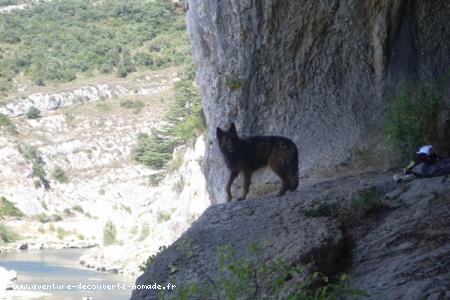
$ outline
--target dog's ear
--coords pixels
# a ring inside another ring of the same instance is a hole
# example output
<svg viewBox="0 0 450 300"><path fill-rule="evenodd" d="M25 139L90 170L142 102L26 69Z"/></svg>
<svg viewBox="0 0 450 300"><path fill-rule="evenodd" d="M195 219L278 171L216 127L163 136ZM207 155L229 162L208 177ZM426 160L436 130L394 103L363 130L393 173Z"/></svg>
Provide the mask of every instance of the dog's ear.
<svg viewBox="0 0 450 300"><path fill-rule="evenodd" d="M237 131L234 123L232 123L229 130L229 133L234 136L237 136Z"/></svg>
<svg viewBox="0 0 450 300"><path fill-rule="evenodd" d="M224 134L224 132L221 128L217 127L216 130L216 135L218 140L220 141L222 138Z"/></svg>

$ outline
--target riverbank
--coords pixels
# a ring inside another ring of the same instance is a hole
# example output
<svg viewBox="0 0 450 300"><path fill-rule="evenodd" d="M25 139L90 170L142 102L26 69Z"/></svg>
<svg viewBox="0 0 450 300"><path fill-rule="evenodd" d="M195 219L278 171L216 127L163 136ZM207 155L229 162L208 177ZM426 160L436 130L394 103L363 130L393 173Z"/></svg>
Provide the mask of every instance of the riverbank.
<svg viewBox="0 0 450 300"><path fill-rule="evenodd" d="M78 258L84 253L83 249L46 249L42 250L26 250L15 252L8 252L0 253L0 266L8 270L13 270L17 272L17 280L13 283L18 285L16 289L7 292L7 296L13 299L41 299L50 300L63 299L78 300L84 297L90 296L97 300L113 300L126 299L131 293L131 287L134 277L118 274L113 274L91 270L85 268L79 265ZM109 291L102 288L108 285L116 285L116 288L111 288ZM117 284L125 285L125 288L117 288ZM86 285L84 289L82 285Z"/></svg>
<svg viewBox="0 0 450 300"><path fill-rule="evenodd" d="M81 243L77 242L62 242L34 241L24 240L10 243L0 244L0 253L5 252L13 252L27 250L40 250L49 249L53 250L70 249L89 249L98 246L98 243L85 242Z"/></svg>

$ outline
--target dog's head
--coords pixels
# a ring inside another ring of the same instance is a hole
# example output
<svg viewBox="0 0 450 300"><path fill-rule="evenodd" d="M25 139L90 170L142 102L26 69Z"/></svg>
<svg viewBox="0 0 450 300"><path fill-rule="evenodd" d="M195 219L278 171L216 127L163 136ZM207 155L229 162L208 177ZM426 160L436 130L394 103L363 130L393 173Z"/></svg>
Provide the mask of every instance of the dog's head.
<svg viewBox="0 0 450 300"><path fill-rule="evenodd" d="M229 153L233 153L237 151L238 139L239 141L235 125L232 123L228 131L222 130L221 128L217 127L216 132L217 138L219 142L219 148L223 151Z"/></svg>

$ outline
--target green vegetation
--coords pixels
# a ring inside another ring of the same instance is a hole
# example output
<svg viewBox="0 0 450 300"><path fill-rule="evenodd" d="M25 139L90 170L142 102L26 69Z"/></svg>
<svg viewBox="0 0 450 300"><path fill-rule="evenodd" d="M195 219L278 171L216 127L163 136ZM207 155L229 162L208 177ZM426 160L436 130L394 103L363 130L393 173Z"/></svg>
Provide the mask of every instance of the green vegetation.
<svg viewBox="0 0 450 300"><path fill-rule="evenodd" d="M76 211L80 213L84 213L84 212L83 208L79 205L74 205L72 208L73 211Z"/></svg>
<svg viewBox="0 0 450 300"><path fill-rule="evenodd" d="M132 213L131 207L127 206L123 204L121 204L121 208L129 214L131 215Z"/></svg>
<svg viewBox="0 0 450 300"><path fill-rule="evenodd" d="M43 209L48 210L48 207L44 200L43 200L40 202Z"/></svg>
<svg viewBox="0 0 450 300"><path fill-rule="evenodd" d="M322 203L311 209L305 210L304 212L307 217L331 217L339 219L345 227L350 227L361 224L363 221L363 217L369 214L383 211L386 207L382 200L383 198L383 192L373 186L360 191L356 196L349 198L351 199L342 198L335 201L329 201Z"/></svg>
<svg viewBox="0 0 450 300"><path fill-rule="evenodd" d="M70 180L69 179L65 172L61 167L57 166L56 166L52 172L51 176L52 176L53 179L60 183L66 183Z"/></svg>
<svg viewBox="0 0 450 300"><path fill-rule="evenodd" d="M62 217L58 214L54 214L50 216L44 213L41 213L36 216L36 217L38 221L42 223L55 222L62 221Z"/></svg>
<svg viewBox="0 0 450 300"><path fill-rule="evenodd" d="M137 234L138 230L138 229L137 225L134 225L130 231L130 234L133 236Z"/></svg>
<svg viewBox="0 0 450 300"><path fill-rule="evenodd" d="M111 103L110 103L106 101L101 101L96 104L96 106L97 110L101 112L107 112L112 111L113 107L112 107Z"/></svg>
<svg viewBox="0 0 450 300"><path fill-rule="evenodd" d="M348 276L344 274L335 278L331 278L319 272L315 272L302 283L295 283L295 286L290 285L289 290L284 290L292 279L302 272L302 267L290 266L277 259L265 262L257 261L261 250L258 246L252 245L250 251L252 255L251 259L246 259L239 255L233 247L229 245L218 248L218 266L219 276L215 280L205 274L198 265L194 270L204 281L201 285L196 282L177 287L176 296L171 299L184 300L196 298L215 299L265 299L264 295L268 290L271 295L270 299L311 300L353 299L368 295L365 291L348 287ZM150 261L150 266L154 261Z"/></svg>
<svg viewBox="0 0 450 300"><path fill-rule="evenodd" d="M155 187L159 185L160 183L164 178L164 174L161 172L156 173L151 175L149 175L149 184L151 187Z"/></svg>
<svg viewBox="0 0 450 300"><path fill-rule="evenodd" d="M157 222L160 223L166 222L170 220L171 218L171 214L168 212L158 212L157 217Z"/></svg>
<svg viewBox="0 0 450 300"><path fill-rule="evenodd" d="M20 2L17 0L0 0L0 6L7 6L12 5L16 5Z"/></svg>
<svg viewBox="0 0 450 300"><path fill-rule="evenodd" d="M147 223L143 223L145 224L142 224L140 237L139 236L139 241L143 241L144 240L149 236L150 232L150 228L148 224Z"/></svg>
<svg viewBox="0 0 450 300"><path fill-rule="evenodd" d="M57 237L62 240L63 239L69 234L71 233L65 230L65 229L61 227L57 227L56 231L57 233Z"/></svg>
<svg viewBox="0 0 450 300"><path fill-rule="evenodd" d="M21 237L9 227L3 224L0 224L0 240L7 243L12 242L19 239Z"/></svg>
<svg viewBox="0 0 450 300"><path fill-rule="evenodd" d="M239 78L237 76L233 75L230 75L226 77L226 84L229 88L233 90L238 89L241 87L241 82Z"/></svg>
<svg viewBox="0 0 450 300"><path fill-rule="evenodd" d="M23 217L23 213L15 206L15 204L5 198L6 197L1 196L0 199L0 218L5 217L15 217L19 218Z"/></svg>
<svg viewBox="0 0 450 300"><path fill-rule="evenodd" d="M91 75L96 72L107 73L115 72L121 78L139 69L156 69L183 64L189 52L185 30L184 12L176 7L168 0L147 1L143 0L92 1L86 0L43 1L25 10L16 10L0 17L0 94L6 94L14 88L14 78L22 72L37 85L44 85L50 82L68 82L74 80L80 74Z"/></svg>
<svg viewBox="0 0 450 300"><path fill-rule="evenodd" d="M28 110L26 114L26 117L29 119L37 119L41 117L41 111L37 108L33 106L31 106Z"/></svg>
<svg viewBox="0 0 450 300"><path fill-rule="evenodd" d="M46 182L46 173L44 169L45 164L42 158L42 156L37 147L22 143L20 143L18 149L19 151L23 156L32 166L32 176L35 177L39 178L41 182Z"/></svg>
<svg viewBox="0 0 450 300"><path fill-rule="evenodd" d="M71 209L69 208L65 208L63 211L64 218L65 217L71 217L75 216L75 215Z"/></svg>
<svg viewBox="0 0 450 300"><path fill-rule="evenodd" d="M139 133L138 138L138 142L136 147L133 151L135 160L155 169L162 169L171 158L173 150L177 143L170 137L168 131L156 130L152 130L151 135L144 133Z"/></svg>
<svg viewBox="0 0 450 300"><path fill-rule="evenodd" d="M106 246L114 244L117 242L116 239L117 231L115 226L113 222L109 220L105 223L105 224L103 232L103 244Z"/></svg>
<svg viewBox="0 0 450 300"><path fill-rule="evenodd" d="M143 101L139 100L123 100L120 102L120 106L124 108L132 110L135 114L137 114L145 107L145 103Z"/></svg>
<svg viewBox="0 0 450 300"><path fill-rule="evenodd" d="M147 134L143 133L139 134L137 146L134 150L134 156L135 160L155 169L162 169L172 157L172 152L176 146L189 142L199 135L205 129L205 121L203 111L201 105L201 100L198 89L194 82L195 72L193 64L189 64L185 68L180 81L175 84L175 99L168 111L165 117L168 125L158 130L152 130L151 134Z"/></svg>
<svg viewBox="0 0 450 300"><path fill-rule="evenodd" d="M37 220L42 223L46 223L50 221L50 220L49 216L44 213L39 213L41 214L37 215Z"/></svg>
<svg viewBox="0 0 450 300"><path fill-rule="evenodd" d="M178 194L180 194L182 191L184 187L185 183L183 177L181 177L176 181L175 181L172 187L172 190L176 192Z"/></svg>
<svg viewBox="0 0 450 300"><path fill-rule="evenodd" d="M399 153L408 158L419 147L426 144L433 144L438 151L444 155L450 154L450 117L449 113L450 106L444 103L442 95L441 88L436 87L432 90L421 84L417 84L416 86L407 88L400 96L393 100L386 113L386 132L390 140Z"/></svg>
<svg viewBox="0 0 450 300"><path fill-rule="evenodd" d="M157 252L149 257L146 261L139 266L139 270L143 272L148 269L152 264L153 266L154 261L158 255L160 255L163 251L167 249L167 246L160 246Z"/></svg>
<svg viewBox="0 0 450 300"><path fill-rule="evenodd" d="M0 128L4 128L8 132L11 134L15 135L19 133L18 132L16 126L13 122L8 116L1 113L0 114Z"/></svg>

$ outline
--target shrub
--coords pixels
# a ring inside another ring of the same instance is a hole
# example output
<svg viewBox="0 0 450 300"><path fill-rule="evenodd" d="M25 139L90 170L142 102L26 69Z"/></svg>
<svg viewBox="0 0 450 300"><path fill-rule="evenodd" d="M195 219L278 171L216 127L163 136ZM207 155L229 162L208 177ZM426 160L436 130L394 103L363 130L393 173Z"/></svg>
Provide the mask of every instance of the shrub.
<svg viewBox="0 0 450 300"><path fill-rule="evenodd" d="M26 117L29 119L37 119L41 117L41 111L37 108L33 106L31 106L28 110L26 114Z"/></svg>
<svg viewBox="0 0 450 300"><path fill-rule="evenodd" d="M130 234L133 236L137 234L138 228L135 224L130 231Z"/></svg>
<svg viewBox="0 0 450 300"><path fill-rule="evenodd" d="M84 212L83 208L79 205L74 205L72 208L73 211L76 211L80 213L84 213Z"/></svg>
<svg viewBox="0 0 450 300"><path fill-rule="evenodd" d="M17 218L23 217L23 213L15 206L15 204L3 197L4 196L0 197L0 217L8 216L11 217L19 217Z"/></svg>
<svg viewBox="0 0 450 300"><path fill-rule="evenodd" d="M105 223L105 224L103 232L103 244L106 246L112 245L112 244L116 243L116 239L117 231L115 226L113 222L109 220Z"/></svg>
<svg viewBox="0 0 450 300"><path fill-rule="evenodd" d="M180 177L177 181L175 181L172 187L172 190L178 194L180 194L182 191L184 187L185 183L184 179L182 178L184 177Z"/></svg>
<svg viewBox="0 0 450 300"><path fill-rule="evenodd" d="M42 213L38 215L37 216L37 220L42 223L46 223L50 221L50 217L45 214L46 213Z"/></svg>
<svg viewBox="0 0 450 300"><path fill-rule="evenodd" d="M19 239L21 237L9 227L3 224L0 224L0 240L7 243L12 242Z"/></svg>
<svg viewBox="0 0 450 300"><path fill-rule="evenodd" d="M62 221L62 219L61 215L57 214L52 214L49 219L51 222L55 222Z"/></svg>
<svg viewBox="0 0 450 300"><path fill-rule="evenodd" d="M42 200L41 203L42 208L46 210L48 210L48 207L46 203L44 203L46 202Z"/></svg>
<svg viewBox="0 0 450 300"><path fill-rule="evenodd" d="M145 103L143 101L139 100L123 100L120 102L120 106L127 109L133 110L133 112L137 114L138 113L145 107Z"/></svg>
<svg viewBox="0 0 450 300"><path fill-rule="evenodd" d="M192 270L205 281L200 285L196 282L178 286L174 299L180 300L196 298L231 299L265 299L264 294L270 291L271 295L270 299L326 300L337 299L353 299L368 296L364 290L355 289L348 286L348 276L343 274L336 278L331 278L319 272L315 272L308 276L304 282L298 282L287 292L283 290L295 275L302 273L302 268L297 266L291 266L275 258L266 262L261 262L257 260L261 250L256 246L251 246L251 257L247 259L238 256L236 249L229 245L218 248L218 278L212 278L204 273L199 267ZM149 262L148 267L154 263L156 256Z"/></svg>
<svg viewBox="0 0 450 300"><path fill-rule="evenodd" d="M108 112L112 110L112 106L109 102L103 101L100 102L96 104L96 109L97 107L98 111L103 112Z"/></svg>
<svg viewBox="0 0 450 300"><path fill-rule="evenodd" d="M144 240L148 237L150 233L150 229L148 224L147 223L143 223L145 224L142 224L140 237L139 236L139 241L143 241Z"/></svg>
<svg viewBox="0 0 450 300"><path fill-rule="evenodd" d="M373 186L360 191L354 196L347 198L343 197L335 201L328 201L320 204L310 209L305 210L304 213L307 217L330 217L337 218L341 222L343 226L348 228L362 223L364 217L370 214L380 212L386 208L386 204L382 202L383 196L383 192Z"/></svg>
<svg viewBox="0 0 450 300"><path fill-rule="evenodd" d="M159 185L164 178L164 174L160 172L153 174L149 176L149 184L151 187L155 187Z"/></svg>
<svg viewBox="0 0 450 300"><path fill-rule="evenodd" d="M129 214L131 215L132 213L131 207L121 204L121 208Z"/></svg>
<svg viewBox="0 0 450 300"><path fill-rule="evenodd" d="M147 270L150 266L152 266L154 262L158 255L160 255L163 251L167 249L167 246L160 246L157 252L149 257L148 259L139 266L139 270L143 272Z"/></svg>
<svg viewBox="0 0 450 300"><path fill-rule="evenodd" d="M55 180L60 183L67 183L69 180L65 172L61 167L57 166L56 166L52 173L52 178Z"/></svg>
<svg viewBox="0 0 450 300"><path fill-rule="evenodd" d="M166 222L170 220L171 218L171 214L168 212L159 212L157 215L157 222L160 223Z"/></svg>
<svg viewBox="0 0 450 300"><path fill-rule="evenodd" d="M444 154L450 154L450 125L450 117L448 114L449 107L444 104L441 94L436 87L434 92L418 83L415 87L408 87L399 97L395 98L387 109L385 129L388 137L394 146L403 156L410 157L413 152L419 147L426 144L432 144Z"/></svg>
<svg viewBox="0 0 450 300"><path fill-rule="evenodd" d="M20 143L18 149L19 151L24 157L32 166L32 176L34 177L38 177L42 182L46 182L45 177L46 177L46 173L44 169L45 164L42 158L42 156L37 147L22 143Z"/></svg>
<svg viewBox="0 0 450 300"><path fill-rule="evenodd" d="M10 134L15 134L13 135L19 134L15 125L12 121L8 116L1 113L0 114L0 127L2 127L6 129Z"/></svg>
<svg viewBox="0 0 450 300"><path fill-rule="evenodd" d="M65 208L63 211L64 216L67 217L71 217L75 216L75 215L70 208Z"/></svg>
<svg viewBox="0 0 450 300"><path fill-rule="evenodd" d="M150 135L141 132L138 136L138 141L136 146L133 151L133 155L135 160L155 169L159 169L163 168L166 164L172 157L172 152L177 142L175 141L163 131L157 130L153 130Z"/></svg>
<svg viewBox="0 0 450 300"><path fill-rule="evenodd" d="M70 233L63 228L62 227L58 227L56 231L57 233L57 237L62 240L63 239Z"/></svg>

